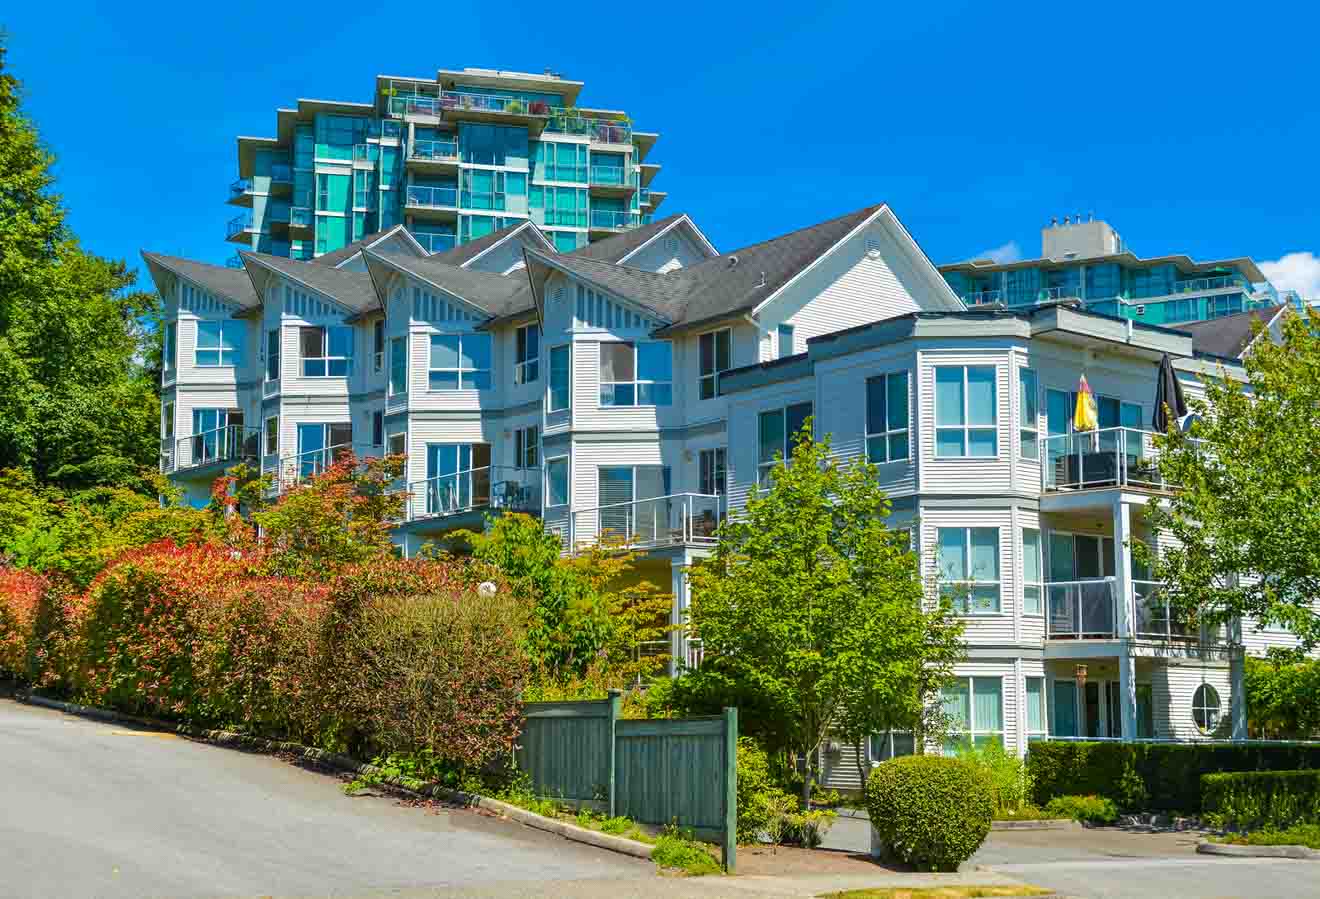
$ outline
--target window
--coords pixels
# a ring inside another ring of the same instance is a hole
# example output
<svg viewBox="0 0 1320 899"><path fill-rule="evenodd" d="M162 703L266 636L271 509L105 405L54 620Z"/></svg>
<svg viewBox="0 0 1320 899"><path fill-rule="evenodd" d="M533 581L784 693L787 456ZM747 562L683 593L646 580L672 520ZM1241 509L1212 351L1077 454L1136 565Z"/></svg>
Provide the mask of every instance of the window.
<svg viewBox="0 0 1320 899"><path fill-rule="evenodd" d="M1000 611L999 529L993 527L967 528L937 528L938 567L943 591L951 598L954 611L963 615L996 614Z"/></svg>
<svg viewBox="0 0 1320 899"><path fill-rule="evenodd" d="M177 329L177 323L172 322L165 325L163 337L162 359L163 369L168 372L174 369L176 357Z"/></svg>
<svg viewBox="0 0 1320 899"><path fill-rule="evenodd" d="M1022 529L1023 558L1023 615L1044 616L1043 594L1043 568L1041 535L1038 529Z"/></svg>
<svg viewBox="0 0 1320 899"><path fill-rule="evenodd" d="M537 325L533 324L518 328L515 335L515 361L514 384L525 384L537 381L539 377L539 330Z"/></svg>
<svg viewBox="0 0 1320 899"><path fill-rule="evenodd" d="M433 334L430 339L429 390L486 390L490 388L491 352L491 335L487 333Z"/></svg>
<svg viewBox="0 0 1320 899"><path fill-rule="evenodd" d="M281 330L277 328L267 331L267 344L265 364L265 376L267 381L279 380L280 371Z"/></svg>
<svg viewBox="0 0 1320 899"><path fill-rule="evenodd" d="M388 440L388 447L387 454L393 456L399 456L406 455L407 443L406 432L399 432L389 435Z"/></svg>
<svg viewBox="0 0 1320 899"><path fill-rule="evenodd" d="M956 754L958 747L969 742L978 747L994 742L1003 743L1002 677L958 677L942 690L943 709L950 722L949 733L944 745L944 755Z"/></svg>
<svg viewBox="0 0 1320 899"><path fill-rule="evenodd" d="M667 534L671 509L666 498L670 492L670 471L668 467L652 465L640 466L598 467L598 503L597 522L600 534L645 541L655 540Z"/></svg>
<svg viewBox="0 0 1320 899"><path fill-rule="evenodd" d="M162 408L162 439L168 441L174 439L175 427L175 404L172 402L166 402Z"/></svg>
<svg viewBox="0 0 1320 899"><path fill-rule="evenodd" d="M550 348L549 355L549 398L548 411L553 412L570 408L570 349L567 344Z"/></svg>
<svg viewBox="0 0 1320 899"><path fill-rule="evenodd" d="M880 464L909 458L909 408L908 373L904 371L868 378L866 382L867 417L866 422L866 443L868 460L873 463Z"/></svg>
<svg viewBox="0 0 1320 899"><path fill-rule="evenodd" d="M521 469L537 468L539 449L538 430L537 426L529 426L515 430L515 467Z"/></svg>
<svg viewBox="0 0 1320 899"><path fill-rule="evenodd" d="M568 505L569 500L569 460L567 456L554 459L546 460L546 506L552 506Z"/></svg>
<svg viewBox="0 0 1320 899"><path fill-rule="evenodd" d="M807 402L792 405L785 408L760 413L758 424L758 482L763 486L767 485L777 456L781 456L785 463L791 460L792 450L805 423L812 415L812 404Z"/></svg>
<svg viewBox="0 0 1320 899"><path fill-rule="evenodd" d="M384 414L383 410L374 410L372 413L372 446L383 446L384 440Z"/></svg>
<svg viewBox="0 0 1320 899"><path fill-rule="evenodd" d="M936 457L997 457L997 413L995 371L993 366L942 366L936 368Z"/></svg>
<svg viewBox="0 0 1320 899"><path fill-rule="evenodd" d="M1039 417L1039 384L1037 374L1033 369L1023 368L1019 370L1020 404L1020 434L1019 450L1021 459L1036 461L1039 459L1038 441Z"/></svg>
<svg viewBox="0 0 1320 899"><path fill-rule="evenodd" d="M199 367L233 367L239 364L241 354L243 322L235 321L197 321L197 342L195 352L195 365Z"/></svg>
<svg viewBox="0 0 1320 899"><path fill-rule="evenodd" d="M326 327L311 327L305 326L300 328L300 353L303 377L346 377L351 373L353 349L353 334L351 328L338 326Z"/></svg>
<svg viewBox="0 0 1320 899"><path fill-rule="evenodd" d="M1153 685L1148 683L1138 683L1136 687L1137 721L1137 737L1149 739L1155 736L1154 726Z"/></svg>
<svg viewBox="0 0 1320 899"><path fill-rule="evenodd" d="M1026 715L1027 732L1029 741L1046 737L1048 732L1045 714L1045 683L1043 677L1029 677L1025 677Z"/></svg>
<svg viewBox="0 0 1320 899"><path fill-rule="evenodd" d="M1077 736L1077 692L1075 682L1068 680L1054 680L1053 685L1053 734L1059 736Z"/></svg>
<svg viewBox="0 0 1320 899"><path fill-rule="evenodd" d="M1203 734L1210 734L1218 728L1221 716L1220 701L1219 695L1213 686L1204 683L1196 688L1192 702L1192 712L1194 721L1199 731Z"/></svg>
<svg viewBox="0 0 1320 899"><path fill-rule="evenodd" d="M699 399L713 399L720 394L719 376L731 367L731 329L723 329L699 335L699 364L700 368L699 387Z"/></svg>
<svg viewBox="0 0 1320 899"><path fill-rule="evenodd" d="M383 319L373 322L373 372L381 372L384 364L385 334L385 321Z"/></svg>
<svg viewBox="0 0 1320 899"><path fill-rule="evenodd" d="M279 420L277 416L273 416L265 419L264 424L264 447L263 452L267 455L277 454L279 447Z"/></svg>
<svg viewBox="0 0 1320 899"><path fill-rule="evenodd" d="M701 450L699 457L699 494L722 496L726 494L726 450L723 446L719 448Z"/></svg>
<svg viewBox="0 0 1320 899"><path fill-rule="evenodd" d="M672 401L672 368L671 345L668 341L648 342L600 343L600 406L669 406Z"/></svg>
<svg viewBox="0 0 1320 899"><path fill-rule="evenodd" d="M903 756L914 755L916 751L914 735L909 732L890 730L871 735L870 741L869 760L880 762Z"/></svg>
<svg viewBox="0 0 1320 899"><path fill-rule="evenodd" d="M782 358L793 355L794 351L794 327L789 324L780 324L777 329L778 351L778 358Z"/></svg>
<svg viewBox="0 0 1320 899"><path fill-rule="evenodd" d="M391 395L405 394L408 390L407 373L408 373L407 342L407 337L391 338L390 347L391 356L390 362L389 391Z"/></svg>

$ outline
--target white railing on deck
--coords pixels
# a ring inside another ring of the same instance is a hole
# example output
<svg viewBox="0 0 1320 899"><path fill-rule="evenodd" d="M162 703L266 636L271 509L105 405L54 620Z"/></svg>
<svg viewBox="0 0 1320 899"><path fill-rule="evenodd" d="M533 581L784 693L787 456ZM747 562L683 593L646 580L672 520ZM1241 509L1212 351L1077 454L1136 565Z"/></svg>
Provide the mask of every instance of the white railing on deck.
<svg viewBox="0 0 1320 899"><path fill-rule="evenodd" d="M717 530L723 516L723 497L696 493L680 493L660 497L643 499L572 511L569 522L568 547L572 548L580 544L609 541L630 548L650 548L659 546L693 544L715 544Z"/></svg>
<svg viewBox="0 0 1320 899"><path fill-rule="evenodd" d="M324 448L280 457L275 470L264 472L273 475L272 489L278 493L282 493L300 482L322 473L342 457L353 453L353 444L345 443Z"/></svg>
<svg viewBox="0 0 1320 899"><path fill-rule="evenodd" d="M1116 578L1107 578L1045 583L1047 599L1046 635L1048 639L1111 639L1117 636Z"/></svg>
<svg viewBox="0 0 1320 899"><path fill-rule="evenodd" d="M488 466L444 475L407 483L403 519L408 522L442 517L480 509L500 509L539 515L541 511L541 469L503 466Z"/></svg>
<svg viewBox="0 0 1320 899"><path fill-rule="evenodd" d="M1171 490L1177 486L1164 479L1156 462L1155 432L1133 428L1115 427L1092 431L1044 437L1041 441L1042 492L1049 492L1121 486L1128 486L1151 490Z"/></svg>
<svg viewBox="0 0 1320 899"><path fill-rule="evenodd" d="M1164 585L1158 582L1138 580L1133 582L1135 616L1133 626L1134 635L1141 639L1154 639L1164 641L1196 642L1206 644L1222 644L1228 641L1226 630L1222 624L1211 625L1190 620L1188 616L1173 606L1169 598L1163 594Z"/></svg>

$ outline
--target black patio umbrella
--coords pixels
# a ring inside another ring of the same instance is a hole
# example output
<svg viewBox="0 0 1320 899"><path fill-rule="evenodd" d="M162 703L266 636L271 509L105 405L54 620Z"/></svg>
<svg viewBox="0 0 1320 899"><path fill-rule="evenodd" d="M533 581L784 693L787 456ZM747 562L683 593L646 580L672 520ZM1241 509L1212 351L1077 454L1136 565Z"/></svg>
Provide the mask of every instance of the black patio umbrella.
<svg viewBox="0 0 1320 899"><path fill-rule="evenodd" d="M1158 371L1153 426L1158 433L1166 433L1170 422L1170 414L1175 421L1187 415L1188 409L1181 384L1174 370L1170 358L1166 352L1162 357Z"/></svg>

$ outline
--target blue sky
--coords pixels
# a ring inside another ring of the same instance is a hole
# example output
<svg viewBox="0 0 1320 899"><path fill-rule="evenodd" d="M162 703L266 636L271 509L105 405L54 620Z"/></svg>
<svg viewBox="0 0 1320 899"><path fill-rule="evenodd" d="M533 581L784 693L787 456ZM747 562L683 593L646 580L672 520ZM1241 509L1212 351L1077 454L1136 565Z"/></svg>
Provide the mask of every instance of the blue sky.
<svg viewBox="0 0 1320 899"><path fill-rule="evenodd" d="M1315 177L1320 118L1312 37L1320 15L1302 3L1217 7L1206 3L1078 4L843 3L483 4L456 2L433 6L322 2L311 7L281 3L167 4L144 0L131 6L74 2L12 5L0 18L9 35L10 70L26 83L26 109L59 159L58 174L73 226L91 251L140 263L140 247L220 263L233 249L223 242L226 185L236 176L235 135L273 135L275 107L306 97L369 101L376 73L416 76L468 65L539 72L548 67L586 83L582 104L628 109L639 129L662 133L650 159L664 165L652 187L670 192L661 212L687 211L724 251L880 201L888 202L937 264L987 253L1039 255L1039 228L1053 216L1092 212L1113 224L1140 256L1184 251L1197 259L1242 255L1281 263L1270 271L1320 299L1320 178Z"/></svg>

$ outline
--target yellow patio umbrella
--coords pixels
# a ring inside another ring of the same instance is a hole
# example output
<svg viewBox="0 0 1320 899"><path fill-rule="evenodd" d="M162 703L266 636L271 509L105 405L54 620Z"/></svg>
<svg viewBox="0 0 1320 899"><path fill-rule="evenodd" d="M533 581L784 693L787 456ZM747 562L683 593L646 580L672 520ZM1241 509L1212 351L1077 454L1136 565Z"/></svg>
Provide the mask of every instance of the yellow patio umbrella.
<svg viewBox="0 0 1320 899"><path fill-rule="evenodd" d="M1075 431L1093 431L1098 429L1098 414L1097 403L1084 374L1080 378L1073 424Z"/></svg>

